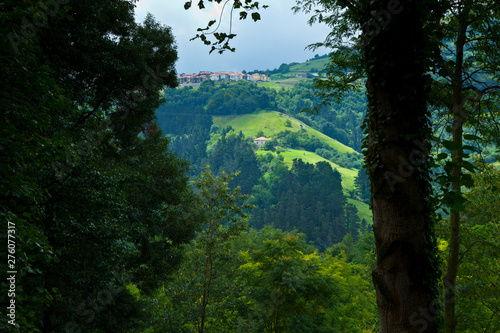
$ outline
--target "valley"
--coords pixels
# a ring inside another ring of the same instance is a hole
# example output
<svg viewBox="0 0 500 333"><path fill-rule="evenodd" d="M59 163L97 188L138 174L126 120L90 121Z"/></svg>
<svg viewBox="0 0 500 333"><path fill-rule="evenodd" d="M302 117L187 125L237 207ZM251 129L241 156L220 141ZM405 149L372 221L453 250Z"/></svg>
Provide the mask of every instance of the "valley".
<svg viewBox="0 0 500 333"><path fill-rule="evenodd" d="M265 83L258 84L241 80L236 82L215 82L205 79L198 88L186 87L165 91L166 102L156 111L160 127L171 140L171 149L181 157L190 160L193 179L208 165L215 174L240 172L231 183L231 187L241 186L243 192L255 197L250 202L256 207L250 211L250 226L258 229L270 224L288 231L295 229L306 234L309 241L315 241L322 250L332 245L332 240L341 241L346 233L350 233L356 238L372 221L368 200L368 187L365 173L360 177L363 160L362 155L354 147L359 148L362 135L359 129L363 115L363 91L351 94L343 104L314 115L301 112L302 109L316 103L310 80L296 78L294 86L289 89L266 88ZM264 137L269 140L261 147L257 147L252 140L258 137ZM315 236L315 228L328 238ZM310 201L314 194L318 194L314 201ZM282 74L268 73L273 77Z"/></svg>

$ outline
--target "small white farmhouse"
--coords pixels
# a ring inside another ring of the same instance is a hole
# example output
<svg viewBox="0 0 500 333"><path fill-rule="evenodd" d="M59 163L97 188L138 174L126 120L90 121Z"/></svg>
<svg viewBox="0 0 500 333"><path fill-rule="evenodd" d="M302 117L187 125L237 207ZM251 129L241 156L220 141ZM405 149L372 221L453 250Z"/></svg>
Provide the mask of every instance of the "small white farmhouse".
<svg viewBox="0 0 500 333"><path fill-rule="evenodd" d="M259 148L266 143L266 141L270 140L270 139L263 137L258 137L260 138L256 138L253 140L254 142L257 146Z"/></svg>

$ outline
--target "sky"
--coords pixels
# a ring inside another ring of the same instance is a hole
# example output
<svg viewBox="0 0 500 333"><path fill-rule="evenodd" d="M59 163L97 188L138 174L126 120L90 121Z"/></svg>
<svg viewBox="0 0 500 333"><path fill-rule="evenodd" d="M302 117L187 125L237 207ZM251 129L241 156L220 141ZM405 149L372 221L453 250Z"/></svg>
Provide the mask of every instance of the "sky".
<svg viewBox="0 0 500 333"><path fill-rule="evenodd" d="M149 11L162 24L171 27L176 40L179 59L176 64L177 73L197 73L201 71L247 71L272 69L277 68L283 63L303 62L311 58L316 54L322 55L327 53L327 49L320 49L313 51L304 49L310 44L323 41L329 32L328 26L317 24L311 27L307 22L309 15L301 13L293 14L291 7L295 4L294 0L271 0L264 1L271 7L260 10L261 20L256 22L250 19L240 21L238 12L234 11L232 31L237 35L230 46L237 48L235 52L226 51L221 55L215 51L209 54L210 46L206 46L199 40L190 41L197 33L197 28L205 27L210 20L219 19L222 5L213 5L205 0L205 10L199 10L196 6L197 1L193 0L193 7L188 10L184 9L185 0L140 0L136 5L136 21L141 22ZM228 28L230 19L229 11L225 10L222 19L222 28Z"/></svg>

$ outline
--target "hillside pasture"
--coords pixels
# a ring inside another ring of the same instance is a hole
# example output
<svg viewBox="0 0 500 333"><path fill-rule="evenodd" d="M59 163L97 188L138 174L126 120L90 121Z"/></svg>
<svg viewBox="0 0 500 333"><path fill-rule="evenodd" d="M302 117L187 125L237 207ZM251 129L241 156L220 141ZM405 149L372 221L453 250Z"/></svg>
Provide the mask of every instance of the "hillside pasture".
<svg viewBox="0 0 500 333"><path fill-rule="evenodd" d="M291 169L294 159L302 159L305 163L315 164L321 161L325 161L331 164L332 168L337 170L340 174L342 179L341 183L345 195L348 195L349 191L354 190L354 180L358 173L358 169L350 169L342 167L311 152L301 150L287 149L287 151L279 153L284 157L284 164ZM347 201L357 207L358 213L358 218L366 220L368 224L372 224L372 213L368 204L348 197ZM257 155L264 155L270 153L276 155L276 153L262 150L257 150Z"/></svg>
<svg viewBox="0 0 500 333"><path fill-rule="evenodd" d="M275 111L260 111L252 113L240 115L213 116L213 123L222 128L230 125L237 132L242 131L245 136L255 138L261 129L266 137L271 138L278 133L286 130L295 131L302 131L301 126L306 124L288 115ZM309 135L330 146L340 153L351 153L358 154L355 150L347 146L308 126L305 126L305 130ZM287 119L291 121L291 127L284 126Z"/></svg>
<svg viewBox="0 0 500 333"><path fill-rule="evenodd" d="M363 202L351 198L347 198L349 204L350 203L357 207L358 213L358 217L361 219L365 219L368 224L368 225L372 225L373 222L372 217L372 212L369 207L369 205Z"/></svg>
<svg viewBox="0 0 500 333"><path fill-rule="evenodd" d="M350 191L354 189L354 180L358 173L358 169L351 169L342 167L312 152L302 150L292 149L287 149L286 151L280 153L284 158L284 164L291 168L294 159L302 159L305 163L316 164L317 162L324 161L329 162L333 169L335 169L341 174L342 182L342 186L346 195ZM259 150L258 149L257 154L263 154L270 153L269 151Z"/></svg>

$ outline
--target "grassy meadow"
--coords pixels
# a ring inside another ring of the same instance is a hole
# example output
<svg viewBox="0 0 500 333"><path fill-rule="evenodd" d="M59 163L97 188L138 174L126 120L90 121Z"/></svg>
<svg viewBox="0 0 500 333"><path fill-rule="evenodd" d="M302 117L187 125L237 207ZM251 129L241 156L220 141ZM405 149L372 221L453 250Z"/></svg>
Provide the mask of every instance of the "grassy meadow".
<svg viewBox="0 0 500 333"><path fill-rule="evenodd" d="M217 116L213 117L213 122L220 127L232 126L237 132L242 131L246 137L256 137L257 133L262 130L267 138L271 138L278 133L286 130L295 131L301 131L301 125L305 125L304 123L294 118L279 112L273 111L259 111L254 113L241 115ZM305 130L311 137L315 137L322 142L327 144L332 147L340 153L353 153L358 154L355 150L347 146L308 126L305 126ZM286 119L291 121L291 127L285 126Z"/></svg>

